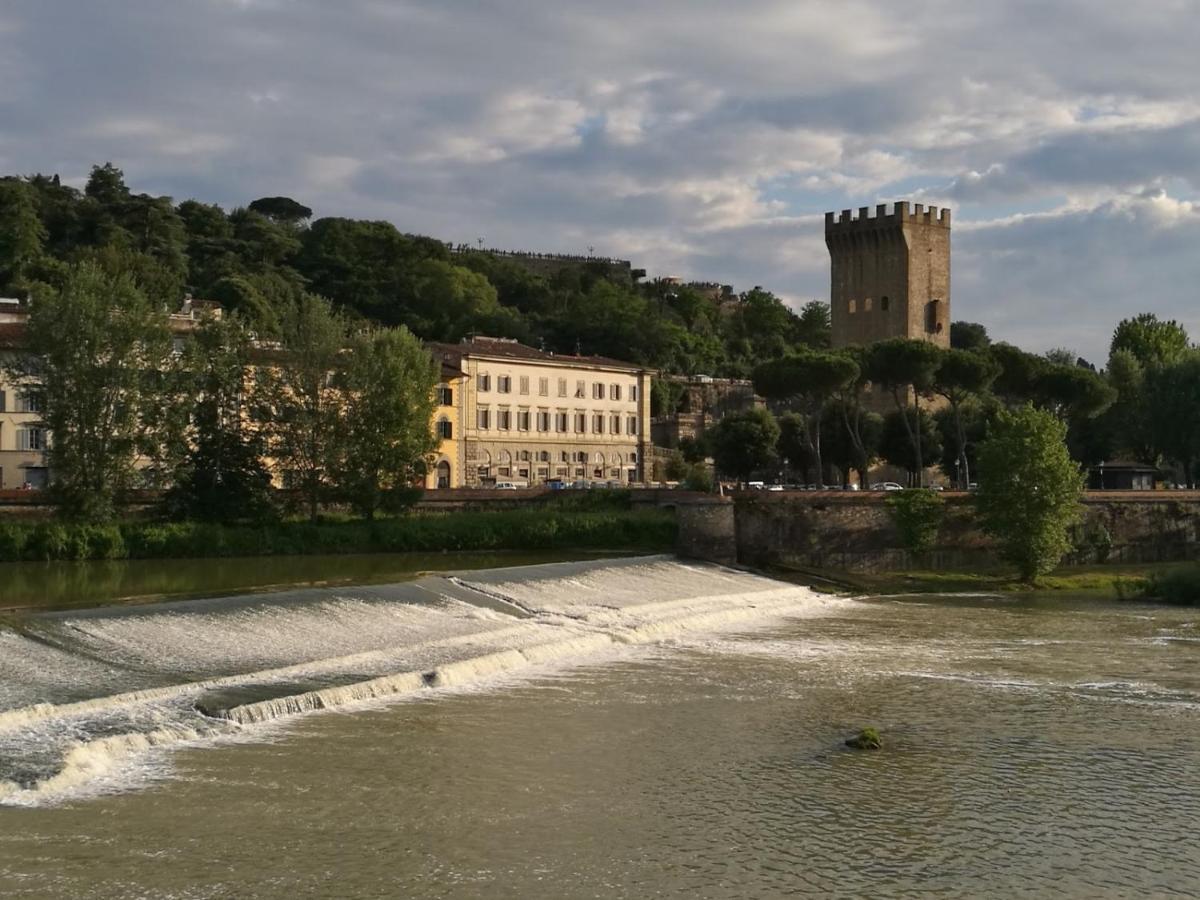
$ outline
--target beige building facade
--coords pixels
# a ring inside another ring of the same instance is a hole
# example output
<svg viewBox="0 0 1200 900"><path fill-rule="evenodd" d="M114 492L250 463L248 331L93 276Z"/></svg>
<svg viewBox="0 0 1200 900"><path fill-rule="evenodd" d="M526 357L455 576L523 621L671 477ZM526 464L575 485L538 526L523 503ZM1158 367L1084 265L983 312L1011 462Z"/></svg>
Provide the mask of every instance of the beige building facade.
<svg viewBox="0 0 1200 900"><path fill-rule="evenodd" d="M433 468L460 474L461 481L451 476L451 486L482 487L506 482L532 486L554 480L629 483L645 481L650 447L650 389L652 370L609 358L559 355L527 347L513 340L477 337L455 344L429 344L430 351L446 366L461 374L452 418L458 422L458 436L448 446L445 440Z"/></svg>

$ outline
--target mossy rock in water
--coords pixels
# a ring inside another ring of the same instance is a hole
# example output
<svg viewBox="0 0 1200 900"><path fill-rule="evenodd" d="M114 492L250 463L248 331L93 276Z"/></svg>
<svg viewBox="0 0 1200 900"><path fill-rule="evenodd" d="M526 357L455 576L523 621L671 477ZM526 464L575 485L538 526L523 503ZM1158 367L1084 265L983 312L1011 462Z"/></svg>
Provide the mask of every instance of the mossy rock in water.
<svg viewBox="0 0 1200 900"><path fill-rule="evenodd" d="M878 732L875 728L868 727L862 729L857 735L845 741L845 745L853 749L862 750L876 750L882 748L882 740Z"/></svg>

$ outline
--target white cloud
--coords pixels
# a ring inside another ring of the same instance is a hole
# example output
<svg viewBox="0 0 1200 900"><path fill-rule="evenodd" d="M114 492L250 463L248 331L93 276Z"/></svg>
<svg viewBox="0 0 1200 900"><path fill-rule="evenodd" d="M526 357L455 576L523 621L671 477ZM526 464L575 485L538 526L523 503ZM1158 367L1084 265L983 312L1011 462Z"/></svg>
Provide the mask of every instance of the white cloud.
<svg viewBox="0 0 1200 900"><path fill-rule="evenodd" d="M262 195L289 194L322 213L389 218L404 230L515 247L620 253L651 269L747 286L761 284L797 301L826 295L829 284L820 213L906 197L955 208L954 311L1033 344L1062 343L1096 356L1117 318L1142 308L1187 316L1200 185L1200 81L1192 4L1070 0L1049 4L970 4L941 0L902 7L877 0L751 0L729 5L682 0L487 4L406 0L214 0L184 4L126 0L119 8L77 0L42 0L5 9L0 21L0 158L7 171L56 171L77 184L95 162L116 161L134 188L237 205Z"/></svg>

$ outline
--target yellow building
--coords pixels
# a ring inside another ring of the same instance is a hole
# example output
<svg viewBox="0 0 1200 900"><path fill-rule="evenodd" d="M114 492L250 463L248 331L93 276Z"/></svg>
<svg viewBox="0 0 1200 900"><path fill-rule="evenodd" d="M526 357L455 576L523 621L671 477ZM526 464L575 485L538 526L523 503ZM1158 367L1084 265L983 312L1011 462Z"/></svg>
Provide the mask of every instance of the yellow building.
<svg viewBox="0 0 1200 900"><path fill-rule="evenodd" d="M463 487L465 483L462 467L460 413L466 378L465 374L442 362L441 367L441 381L435 389L436 405L431 426L439 441L438 449L426 476L425 487L430 489Z"/></svg>
<svg viewBox="0 0 1200 900"><path fill-rule="evenodd" d="M35 396L24 386L16 382L8 373L6 365L14 355L23 352L25 310L16 299L0 298L0 490L19 489L25 487L41 488L47 484L46 448L47 433L39 424L40 413Z"/></svg>
<svg viewBox="0 0 1200 900"><path fill-rule="evenodd" d="M631 483L644 481L650 450L650 389L652 370L605 357L562 355L531 348L509 339L475 337L456 344L428 344L428 348L454 378L450 404L438 407L438 421L450 426L431 475L431 485L443 482L436 470L449 471L448 485L475 487L507 482L533 486L550 480Z"/></svg>

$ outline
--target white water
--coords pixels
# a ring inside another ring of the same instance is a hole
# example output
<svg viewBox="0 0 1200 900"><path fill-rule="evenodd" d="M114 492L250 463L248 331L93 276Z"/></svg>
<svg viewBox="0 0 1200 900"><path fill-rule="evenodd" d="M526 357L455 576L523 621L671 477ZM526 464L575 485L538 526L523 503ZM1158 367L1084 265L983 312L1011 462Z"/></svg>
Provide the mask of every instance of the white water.
<svg viewBox="0 0 1200 900"><path fill-rule="evenodd" d="M842 603L801 588L718 567L652 558L539 566L471 573L469 578L430 578L408 585L323 591L165 605L148 611L45 616L29 621L29 637L0 631L4 685L0 698L0 804L35 805L135 782L140 759L161 748L254 734L262 724L297 715L489 683L497 677L602 658L623 646L665 641L687 633L716 631L771 621L779 616L812 615ZM496 600L533 615L523 619L494 611Z"/></svg>

